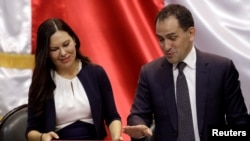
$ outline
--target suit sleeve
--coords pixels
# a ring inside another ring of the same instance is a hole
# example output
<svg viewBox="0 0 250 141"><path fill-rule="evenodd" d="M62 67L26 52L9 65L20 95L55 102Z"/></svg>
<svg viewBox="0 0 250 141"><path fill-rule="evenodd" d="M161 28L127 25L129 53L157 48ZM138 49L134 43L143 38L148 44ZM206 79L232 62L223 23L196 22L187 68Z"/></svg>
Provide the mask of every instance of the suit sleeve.
<svg viewBox="0 0 250 141"><path fill-rule="evenodd" d="M226 70L225 77L225 81L224 85L225 95L226 113L226 117L228 124L236 125L243 124L249 124L247 110L245 103L240 86L239 75L239 74L235 66L232 61L230 61Z"/></svg>
<svg viewBox="0 0 250 141"><path fill-rule="evenodd" d="M152 123L152 116L153 118L152 112L152 108L150 91L149 82L147 75L148 75L146 70L144 66L143 66L140 73L136 91L134 101L131 109L130 114L127 119L128 125L134 125L143 124L148 126L149 127Z"/></svg>

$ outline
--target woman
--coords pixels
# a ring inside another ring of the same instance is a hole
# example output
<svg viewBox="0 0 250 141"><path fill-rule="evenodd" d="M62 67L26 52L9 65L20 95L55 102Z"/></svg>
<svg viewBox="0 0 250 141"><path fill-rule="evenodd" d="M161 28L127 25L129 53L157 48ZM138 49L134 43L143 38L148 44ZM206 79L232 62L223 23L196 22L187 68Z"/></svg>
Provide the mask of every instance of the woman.
<svg viewBox="0 0 250 141"><path fill-rule="evenodd" d="M121 136L121 119L117 111L110 82L106 73L101 66L91 63L88 57L84 56L80 53L80 42L77 36L67 23L60 19L48 19L39 26L37 36L37 45L35 55L35 66L32 78L32 82L29 90L28 111L28 125L26 133L26 136L29 141L49 141L53 139L68 140L102 140L107 136L105 124L108 125L111 137L113 141L119 141L124 139Z"/></svg>

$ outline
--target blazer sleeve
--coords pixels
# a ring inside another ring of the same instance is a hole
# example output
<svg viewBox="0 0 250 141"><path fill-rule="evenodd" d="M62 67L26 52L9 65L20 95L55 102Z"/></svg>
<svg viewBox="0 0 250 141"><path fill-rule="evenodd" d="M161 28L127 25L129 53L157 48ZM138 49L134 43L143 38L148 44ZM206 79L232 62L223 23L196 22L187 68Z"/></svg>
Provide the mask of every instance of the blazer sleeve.
<svg viewBox="0 0 250 141"><path fill-rule="evenodd" d="M113 93L112 87L109 79L104 69L100 66L98 66L96 72L97 70L97 75L98 83L100 88L101 94L102 104L103 102L104 117L106 121L107 125L108 125L114 120L121 120L121 118L117 110L114 98Z"/></svg>

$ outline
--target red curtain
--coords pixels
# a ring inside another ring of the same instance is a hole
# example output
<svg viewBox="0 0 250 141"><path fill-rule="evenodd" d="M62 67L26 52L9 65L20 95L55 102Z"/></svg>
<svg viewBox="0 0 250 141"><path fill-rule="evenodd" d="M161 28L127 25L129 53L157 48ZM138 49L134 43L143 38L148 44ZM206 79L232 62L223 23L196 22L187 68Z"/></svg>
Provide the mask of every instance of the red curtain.
<svg viewBox="0 0 250 141"><path fill-rule="evenodd" d="M81 49L82 53L90 57L93 62L102 65L106 71L111 81L118 110L122 118L123 125L126 126L126 118L129 113L135 91L139 72L142 65L151 60L162 55L162 53L155 38L154 25L154 19L157 13L164 5L164 0L52 0L48 1L40 0L32 0L32 49L34 53L37 27L42 21L50 17L58 17L64 19L74 30L78 35L81 41ZM128 136L124 135L125 140L128 140Z"/></svg>

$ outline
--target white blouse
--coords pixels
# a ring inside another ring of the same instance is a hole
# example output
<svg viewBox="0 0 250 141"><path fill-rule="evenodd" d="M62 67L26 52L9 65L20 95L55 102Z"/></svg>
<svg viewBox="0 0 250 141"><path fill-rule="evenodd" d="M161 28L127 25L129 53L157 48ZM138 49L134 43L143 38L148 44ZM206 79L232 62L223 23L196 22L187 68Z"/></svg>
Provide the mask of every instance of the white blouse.
<svg viewBox="0 0 250 141"><path fill-rule="evenodd" d="M56 88L54 91L54 96L56 115L56 130L58 130L78 120L93 124L92 114L91 113L89 101L84 88L77 76L71 79L67 79L61 76L56 72L53 73L53 74L55 85L56 83ZM81 67L81 63L78 64L80 64L79 69L80 71Z"/></svg>

